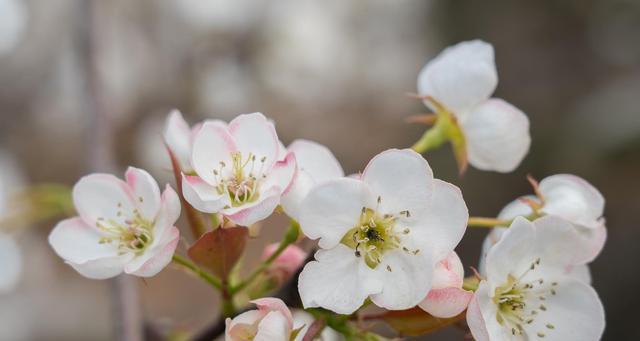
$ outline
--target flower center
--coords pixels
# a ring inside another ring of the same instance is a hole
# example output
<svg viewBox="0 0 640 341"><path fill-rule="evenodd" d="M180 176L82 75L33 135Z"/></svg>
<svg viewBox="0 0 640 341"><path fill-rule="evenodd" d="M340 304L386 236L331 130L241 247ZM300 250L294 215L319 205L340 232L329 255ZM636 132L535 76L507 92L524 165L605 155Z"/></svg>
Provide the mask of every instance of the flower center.
<svg viewBox="0 0 640 341"><path fill-rule="evenodd" d="M117 219L106 219L103 217L97 217L96 227L107 235L99 239L99 244L112 243L118 243L119 256L128 252L133 252L140 255L153 241L153 223L143 218L136 208L129 214L129 218L123 220L119 217L123 217L122 204L118 203ZM141 202L144 199L139 198ZM119 219L123 222L118 222Z"/></svg>
<svg viewBox="0 0 640 341"><path fill-rule="evenodd" d="M249 153L245 159L241 153L236 151L231 153L232 164L230 168L225 162L221 162L218 169L213 170L217 184L216 185L216 191L221 195L226 193L230 197L231 206L236 207L247 203L256 201L259 197L259 185L266 176L264 172L266 157L257 160L256 155Z"/></svg>
<svg viewBox="0 0 640 341"><path fill-rule="evenodd" d="M544 303L548 294L556 295L557 282L546 283L543 278L528 280L524 280L525 276L536 269L540 263L540 259L538 257L525 272L518 277L508 275L507 279L505 284L495 289L495 293L493 300L498 307L496 318L501 325L509 329L512 335L522 335L524 331L524 326L531 324L539 318L544 318L542 314L548 310ZM552 323L547 323L543 326L547 329L535 332L539 338L544 338L549 330L556 329Z"/></svg>
<svg viewBox="0 0 640 341"><path fill-rule="evenodd" d="M390 250L401 248L406 252L417 254L420 250L415 250L411 251L402 245L401 235L406 235L410 233L410 228L400 228L398 221L401 216L410 217L409 211L402 211L396 214L379 214L379 205L382 199L378 196L378 207L374 209L363 207L358 224L349 230L342 239L341 243L353 249L356 257L362 257L369 268L375 269L382 261L383 254ZM393 270L387 265L388 272Z"/></svg>

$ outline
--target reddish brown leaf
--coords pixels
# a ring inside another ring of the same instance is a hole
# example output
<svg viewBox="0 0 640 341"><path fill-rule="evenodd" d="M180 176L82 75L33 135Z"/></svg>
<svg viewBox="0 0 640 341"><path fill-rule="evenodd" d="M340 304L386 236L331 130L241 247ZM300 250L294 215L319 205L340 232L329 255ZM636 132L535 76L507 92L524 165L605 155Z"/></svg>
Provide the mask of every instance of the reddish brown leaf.
<svg viewBox="0 0 640 341"><path fill-rule="evenodd" d="M231 228L219 228L205 233L188 249L188 254L191 259L199 265L208 269L221 279L225 280L241 256L245 247L248 237L248 229L245 227L233 227Z"/></svg>
<svg viewBox="0 0 640 341"><path fill-rule="evenodd" d="M401 311L389 311L379 317L387 323L400 334L404 336L417 336L426 334L448 326L462 320L465 316L465 312L452 318L438 318L431 315L418 308L412 308L412 309Z"/></svg>

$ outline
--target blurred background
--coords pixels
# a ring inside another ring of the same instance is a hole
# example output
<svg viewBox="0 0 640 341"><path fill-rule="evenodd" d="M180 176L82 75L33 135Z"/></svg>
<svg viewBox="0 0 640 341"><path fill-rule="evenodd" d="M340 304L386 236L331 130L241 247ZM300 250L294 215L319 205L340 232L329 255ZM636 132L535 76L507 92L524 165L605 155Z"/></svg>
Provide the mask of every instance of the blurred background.
<svg viewBox="0 0 640 341"><path fill-rule="evenodd" d="M148 169L161 183L174 183L160 135L168 110L178 107L191 124L206 118L232 119L237 114L261 111L274 120L284 144L302 137L328 145L349 173L361 171L371 157L386 148L411 146L425 130L423 126L405 124L405 117L426 111L421 103L404 95L415 90L416 76L423 65L443 48L463 40L479 38L494 44L500 81L496 94L525 111L531 120L532 145L529 155L516 171L508 175L470 170L460 179L449 146L426 155L437 177L461 186L472 216L495 216L506 203L530 191L525 174L540 178L557 173L572 173L583 177L599 188L607 200L608 242L601 256L592 264L593 284L604 302L608 320L604 340L639 340L640 273L636 262L640 257L640 213L640 2L634 0L500 1L330 1L146 0L135 1L27 0L0 0L0 216L14 213L8 194L37 183L72 183L91 170L112 171L120 177L128 164ZM53 254L45 239L56 220L30 224L14 219L0 237L17 241L23 269L13 289L0 292L0 340L113 340L110 282L83 279ZM197 279L170 267L154 278L135 282L140 289L144 319L159 329L199 330L218 318L216 293ZM282 217L269 221L260 238L250 241L246 263L253 264L264 243L277 240L286 226ZM476 265L485 230L469 230L458 250L466 266ZM463 340L463 332L451 330L431 335L424 340ZM0 251L0 267L7 256Z"/></svg>

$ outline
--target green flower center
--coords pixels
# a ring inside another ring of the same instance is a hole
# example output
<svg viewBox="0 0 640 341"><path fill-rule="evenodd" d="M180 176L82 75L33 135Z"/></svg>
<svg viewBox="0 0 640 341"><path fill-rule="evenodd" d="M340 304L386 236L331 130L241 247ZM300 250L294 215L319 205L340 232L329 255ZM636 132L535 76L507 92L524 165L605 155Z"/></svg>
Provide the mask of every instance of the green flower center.
<svg viewBox="0 0 640 341"><path fill-rule="evenodd" d="M99 243L103 244L118 243L119 255L132 252L138 255L144 252L148 246L152 244L153 240L153 223L143 218L137 209L134 209L130 218L120 222L115 219L106 219L103 217L97 217L96 227L106 235L100 238ZM122 204L118 203L117 217L123 217ZM141 203L144 199L140 198Z"/></svg>
<svg viewBox="0 0 640 341"><path fill-rule="evenodd" d="M504 285L496 288L493 301L498 307L496 318L501 325L509 329L512 335L522 335L524 332L524 326L531 324L538 318L544 318L543 313L549 310L544 303L548 294L556 295L556 282L547 283L541 278L527 281L523 279L526 275L537 268L540 263L540 259L536 259L524 273L518 277L508 275L507 279ZM549 331L555 329L555 325L547 321L545 325L547 330L538 331L536 334L539 338L544 338Z"/></svg>
<svg viewBox="0 0 640 341"><path fill-rule="evenodd" d="M367 265L373 270L382 262L384 254L389 251L400 248L406 252L417 254L420 250L415 250L411 251L402 245L402 240L400 236L410 234L410 229L400 227L398 221L401 216L410 217L409 211L403 211L396 214L380 214L377 212L382 198L378 197L378 207L374 209L363 207L358 224L349 230L342 238L341 243L353 249L356 257L362 257ZM387 266L387 271L392 271L391 267Z"/></svg>
<svg viewBox="0 0 640 341"><path fill-rule="evenodd" d="M216 188L217 193L221 195L226 193L230 199L231 207L237 207L258 200L259 196L259 185L267 175L264 172L266 157L262 157L259 161L251 152L245 159L240 152L232 152L231 157L232 161L230 169L225 162L221 162L218 169L213 170L214 175L217 183Z"/></svg>

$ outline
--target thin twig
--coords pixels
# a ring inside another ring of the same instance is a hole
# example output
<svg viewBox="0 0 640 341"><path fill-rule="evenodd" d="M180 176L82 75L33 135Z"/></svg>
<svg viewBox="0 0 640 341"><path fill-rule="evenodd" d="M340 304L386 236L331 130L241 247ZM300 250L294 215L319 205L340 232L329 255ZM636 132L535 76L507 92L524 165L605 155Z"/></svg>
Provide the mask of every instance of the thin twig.
<svg viewBox="0 0 640 341"><path fill-rule="evenodd" d="M177 254L173 254L173 262L177 264L182 266L183 268L188 270L202 279L214 287L218 289L222 289L222 284L220 280L209 273L203 270L196 265L185 258Z"/></svg>
<svg viewBox="0 0 640 341"><path fill-rule="evenodd" d="M87 91L86 96L86 109L88 119L86 151L86 158L91 171L107 172L114 170L115 164L112 146L113 128L109 119L106 107L107 102L103 95L101 78L99 72L98 63L99 53L97 43L101 41L99 15L103 11L98 7L102 2L95 0L87 0L78 3L80 23L78 42L84 87ZM115 278L112 282L113 312L116 331L115 335L116 339L126 341L135 341L142 340L143 329L137 285L133 278L122 275Z"/></svg>

